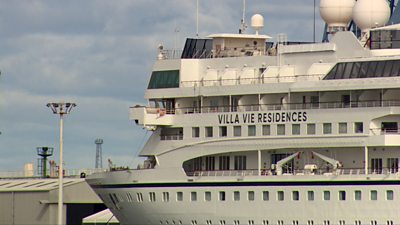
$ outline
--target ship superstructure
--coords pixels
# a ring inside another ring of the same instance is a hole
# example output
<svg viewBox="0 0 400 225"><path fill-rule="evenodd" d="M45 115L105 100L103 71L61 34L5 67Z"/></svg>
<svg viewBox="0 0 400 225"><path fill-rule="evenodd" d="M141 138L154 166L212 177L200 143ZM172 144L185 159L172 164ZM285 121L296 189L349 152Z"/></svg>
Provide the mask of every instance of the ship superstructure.
<svg viewBox="0 0 400 225"><path fill-rule="evenodd" d="M177 224L206 225L303 224L356 224L400 224L400 176L399 169L400 147L400 24L384 26L388 19L388 5L386 1L359 0L326 1L321 1L321 14L329 25L330 41L325 43L310 43L288 42L284 36L279 37L276 43L271 43L271 37L258 32L264 23L261 15L252 16L252 24L257 34L215 34L203 39L187 39L184 49L179 58L161 48L146 91L147 106L135 106L130 109L130 119L153 132L139 155L148 158L138 170L112 171L92 176L86 179L122 224ZM359 22L362 33L360 38L345 28L352 19ZM363 13L369 10L378 13Z"/></svg>

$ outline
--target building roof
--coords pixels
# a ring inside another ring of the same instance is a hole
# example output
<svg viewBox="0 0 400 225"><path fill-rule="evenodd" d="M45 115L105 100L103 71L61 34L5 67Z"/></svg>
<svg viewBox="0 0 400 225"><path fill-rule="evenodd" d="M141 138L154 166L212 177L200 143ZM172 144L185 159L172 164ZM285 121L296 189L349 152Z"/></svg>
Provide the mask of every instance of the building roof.
<svg viewBox="0 0 400 225"><path fill-rule="evenodd" d="M117 219L109 209L106 209L97 213L84 218L83 220L83 224L102 223L109 223L107 224L114 223L119 223L118 219Z"/></svg>
<svg viewBox="0 0 400 225"><path fill-rule="evenodd" d="M30 178L32 179L26 178L28 179L0 179L0 192L6 192L15 191L22 192L27 191L25 192L36 191L48 191L56 189L58 189L58 179L50 179L52 178L44 179L38 179ZM80 183L86 181L83 179L76 179L64 178L63 181L64 187Z"/></svg>

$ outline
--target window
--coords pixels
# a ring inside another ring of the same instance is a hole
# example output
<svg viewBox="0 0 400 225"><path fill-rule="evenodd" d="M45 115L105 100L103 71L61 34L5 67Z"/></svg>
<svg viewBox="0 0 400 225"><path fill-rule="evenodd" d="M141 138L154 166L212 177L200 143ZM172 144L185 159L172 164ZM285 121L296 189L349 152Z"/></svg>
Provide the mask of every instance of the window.
<svg viewBox="0 0 400 225"><path fill-rule="evenodd" d="M156 200L156 196L155 192L150 192L149 194L149 198L151 202L155 202Z"/></svg>
<svg viewBox="0 0 400 225"><path fill-rule="evenodd" d="M191 192L191 201L197 201L197 192Z"/></svg>
<svg viewBox="0 0 400 225"><path fill-rule="evenodd" d="M382 158L372 158L371 161L371 165L372 173L381 174L382 172L382 165L383 161Z"/></svg>
<svg viewBox="0 0 400 225"><path fill-rule="evenodd" d="M300 135L300 124L292 124L292 135Z"/></svg>
<svg viewBox="0 0 400 225"><path fill-rule="evenodd" d="M153 71L150 80L148 87L148 89L170 88L175 88L179 87L179 70L170 70L168 71Z"/></svg>
<svg viewBox="0 0 400 225"><path fill-rule="evenodd" d="M215 157L213 156L206 156L205 159L205 170L210 171L214 171L215 169Z"/></svg>
<svg viewBox="0 0 400 225"><path fill-rule="evenodd" d="M249 125L248 128L248 136L256 136L256 126L254 125Z"/></svg>
<svg viewBox="0 0 400 225"><path fill-rule="evenodd" d="M128 201L129 202L133 202L133 199L131 193L126 193ZM99 197L102 199L100 195Z"/></svg>
<svg viewBox="0 0 400 225"><path fill-rule="evenodd" d="M143 202L143 197L142 193L137 193L137 201L139 202Z"/></svg>
<svg viewBox="0 0 400 225"><path fill-rule="evenodd" d="M192 138L198 138L200 135L200 131L199 127L192 127Z"/></svg>
<svg viewBox="0 0 400 225"><path fill-rule="evenodd" d="M323 134L331 134L332 132L332 124L330 123L323 123Z"/></svg>
<svg viewBox="0 0 400 225"><path fill-rule="evenodd" d="M323 191L323 200L327 201L330 200L330 191Z"/></svg>
<svg viewBox="0 0 400 225"><path fill-rule="evenodd" d="M395 173L399 171L399 158L388 158L387 161L387 165L390 172L391 173Z"/></svg>
<svg viewBox="0 0 400 225"><path fill-rule="evenodd" d="M377 191L375 190L371 190L370 195L370 199L374 201L378 199Z"/></svg>
<svg viewBox="0 0 400 225"><path fill-rule="evenodd" d="M308 201L314 201L314 191L308 191L307 193L307 197Z"/></svg>
<svg viewBox="0 0 400 225"><path fill-rule="evenodd" d="M277 135L285 135L285 124L278 124L277 127Z"/></svg>
<svg viewBox="0 0 400 225"><path fill-rule="evenodd" d="M307 133L308 135L312 135L316 134L316 125L314 124L307 124Z"/></svg>
<svg viewBox="0 0 400 225"><path fill-rule="evenodd" d="M226 195L225 191L220 191L219 194L219 200L221 201L225 201L226 199Z"/></svg>
<svg viewBox="0 0 400 225"><path fill-rule="evenodd" d="M255 195L254 191L248 191L248 200L250 201L254 201L255 199Z"/></svg>
<svg viewBox="0 0 400 225"><path fill-rule="evenodd" d="M165 202L169 202L169 192L163 192L163 201Z"/></svg>
<svg viewBox="0 0 400 225"><path fill-rule="evenodd" d="M233 136L237 137L241 136L241 126L234 126L233 129Z"/></svg>
<svg viewBox="0 0 400 225"><path fill-rule="evenodd" d="M284 201L284 192L282 191L278 191L277 194L277 200L280 201Z"/></svg>
<svg viewBox="0 0 400 225"><path fill-rule="evenodd" d="M222 137L226 137L227 135L227 127L225 126L220 126L219 129L219 136Z"/></svg>
<svg viewBox="0 0 400 225"><path fill-rule="evenodd" d="M234 196L234 201L240 201L240 192L238 191L234 191L234 195L233 198Z"/></svg>
<svg viewBox="0 0 400 225"><path fill-rule="evenodd" d="M269 191L263 191L262 193L263 195L262 194L263 201L269 201Z"/></svg>
<svg viewBox="0 0 400 225"><path fill-rule="evenodd" d="M386 199L389 200L394 200L394 194L393 190L387 190L386 193Z"/></svg>
<svg viewBox="0 0 400 225"><path fill-rule="evenodd" d="M354 132L357 133L363 133L363 123L361 122L357 122L355 123L354 124Z"/></svg>
<svg viewBox="0 0 400 225"><path fill-rule="evenodd" d="M346 134L347 132L347 123L339 123L339 127L337 128L339 128L338 132L340 133L338 134Z"/></svg>
<svg viewBox="0 0 400 225"><path fill-rule="evenodd" d="M219 170L230 170L230 157L228 156L219 156Z"/></svg>
<svg viewBox="0 0 400 225"><path fill-rule="evenodd" d="M358 201L362 200L362 194L360 190L356 190L354 193L354 198L357 202Z"/></svg>
<svg viewBox="0 0 400 225"><path fill-rule="evenodd" d="M235 170L246 170L246 161L247 157L245 156L235 156L234 158L235 162L234 167Z"/></svg>
<svg viewBox="0 0 400 225"><path fill-rule="evenodd" d="M341 201L345 201L346 199L346 192L342 190L340 191L339 192L339 200Z"/></svg>
<svg viewBox="0 0 400 225"><path fill-rule="evenodd" d="M208 137L213 137L213 127L205 127L205 136Z"/></svg>
<svg viewBox="0 0 400 225"><path fill-rule="evenodd" d="M262 135L267 136L271 135L270 125L263 125L262 128Z"/></svg>
<svg viewBox="0 0 400 225"><path fill-rule="evenodd" d="M177 196L176 197L177 201L183 201L183 192L177 192Z"/></svg>
<svg viewBox="0 0 400 225"><path fill-rule="evenodd" d="M211 192L207 191L205 193L205 201L211 201Z"/></svg>
<svg viewBox="0 0 400 225"><path fill-rule="evenodd" d="M295 201L299 201L300 196L299 195L299 191L293 191L292 194L292 200Z"/></svg>

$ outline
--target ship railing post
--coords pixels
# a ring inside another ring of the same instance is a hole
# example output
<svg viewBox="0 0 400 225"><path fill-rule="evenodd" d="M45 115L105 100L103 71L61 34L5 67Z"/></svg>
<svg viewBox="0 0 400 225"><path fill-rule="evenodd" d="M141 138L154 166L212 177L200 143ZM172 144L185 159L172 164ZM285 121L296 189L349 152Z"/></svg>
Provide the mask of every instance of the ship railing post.
<svg viewBox="0 0 400 225"><path fill-rule="evenodd" d="M262 151L258 150L258 176L261 176L261 152Z"/></svg>
<svg viewBox="0 0 400 225"><path fill-rule="evenodd" d="M368 175L368 148L365 144L364 148L365 154L365 160L364 158L365 164L365 175Z"/></svg>

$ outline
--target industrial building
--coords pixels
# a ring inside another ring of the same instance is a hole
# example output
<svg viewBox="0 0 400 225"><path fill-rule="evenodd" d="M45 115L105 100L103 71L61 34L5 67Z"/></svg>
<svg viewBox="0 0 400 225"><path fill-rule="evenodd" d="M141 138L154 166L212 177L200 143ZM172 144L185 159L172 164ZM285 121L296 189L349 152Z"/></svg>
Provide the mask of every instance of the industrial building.
<svg viewBox="0 0 400 225"><path fill-rule="evenodd" d="M47 225L52 225L57 224L58 179L47 179L24 178L22 179L0 179L0 225ZM82 219L105 209L106 209L102 201L93 191L85 181L86 180L80 178L74 179L68 178L64 178L63 185L64 200L63 209L63 224L72 225L82 224Z"/></svg>

